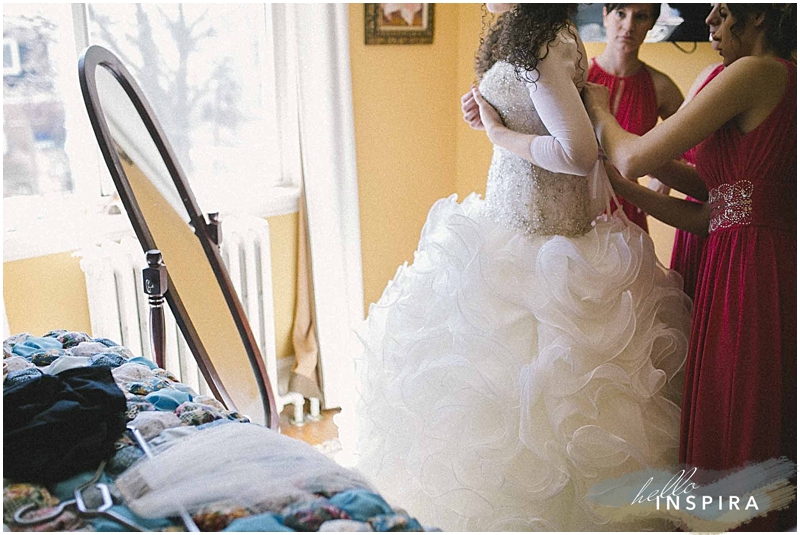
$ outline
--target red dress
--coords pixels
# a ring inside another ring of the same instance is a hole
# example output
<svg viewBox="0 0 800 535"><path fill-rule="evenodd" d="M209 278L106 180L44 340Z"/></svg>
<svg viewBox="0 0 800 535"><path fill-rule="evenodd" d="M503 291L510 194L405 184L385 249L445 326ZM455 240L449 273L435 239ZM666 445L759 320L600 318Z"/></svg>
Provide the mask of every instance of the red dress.
<svg viewBox="0 0 800 535"><path fill-rule="evenodd" d="M797 355L796 290L796 194L797 170L796 65L780 59L789 76L783 100L758 127L743 136L731 120L694 149L697 169L709 189L712 213L708 239L701 260L686 370L681 429L681 462L692 467L717 470L742 468L745 464L786 456L796 462L796 359ZM771 530L778 526L775 515L745 524L744 529ZM796 517L788 520L790 526L796 524Z"/></svg>
<svg viewBox="0 0 800 535"><path fill-rule="evenodd" d="M649 71L644 64L634 75L623 77L615 76L603 70L593 58L588 74L588 81L606 86L610 92L610 101L616 119L622 128L628 132L641 136L653 128L657 123L659 116L655 87ZM626 216L644 230L648 231L646 213L623 198L618 197Z"/></svg>
<svg viewBox="0 0 800 535"><path fill-rule="evenodd" d="M670 267L681 275L684 281L684 290L687 295L694 297L702 252L705 242L705 238L683 230L676 229ZM722 71L724 65L721 64L713 70L697 92L701 90L715 77ZM694 164L694 149L690 149L683 156L688 163ZM687 196L685 200L700 202Z"/></svg>

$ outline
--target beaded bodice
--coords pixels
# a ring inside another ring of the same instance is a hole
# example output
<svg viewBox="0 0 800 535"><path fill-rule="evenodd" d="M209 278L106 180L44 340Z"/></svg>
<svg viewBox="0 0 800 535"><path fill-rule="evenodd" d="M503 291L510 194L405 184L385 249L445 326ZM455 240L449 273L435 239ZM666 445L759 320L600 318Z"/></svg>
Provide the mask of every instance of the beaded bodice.
<svg viewBox="0 0 800 535"><path fill-rule="evenodd" d="M589 190L586 177L550 172L496 145L487 180L485 201L483 211L485 216L526 235L554 235L575 236L584 234L590 229ZM528 134L550 135L532 103L527 84L516 78L513 66L506 62L497 62L484 75L479 88L485 99L496 108L508 128L517 132Z"/></svg>

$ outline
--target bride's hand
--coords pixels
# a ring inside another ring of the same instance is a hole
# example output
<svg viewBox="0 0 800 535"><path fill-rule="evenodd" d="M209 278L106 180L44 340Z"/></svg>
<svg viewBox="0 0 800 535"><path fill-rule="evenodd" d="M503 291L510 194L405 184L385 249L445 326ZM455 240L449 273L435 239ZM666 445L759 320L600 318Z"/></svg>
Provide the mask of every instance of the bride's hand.
<svg viewBox="0 0 800 535"><path fill-rule="evenodd" d="M479 113L481 122L485 129L490 140L492 139L492 135L495 130L504 126L500 116L493 106L490 105L483 97L477 88L478 87L472 86L472 95L479 108Z"/></svg>
<svg viewBox="0 0 800 535"><path fill-rule="evenodd" d="M593 123L595 123L597 118L597 111L609 111L610 103L610 96L608 88L602 85L587 82L582 92L582 98L587 111Z"/></svg>
<svg viewBox="0 0 800 535"><path fill-rule="evenodd" d="M473 96L472 91L471 91L464 94L461 98L461 107L463 115L463 118L472 129L479 130L485 130L484 126L481 120L479 107Z"/></svg>

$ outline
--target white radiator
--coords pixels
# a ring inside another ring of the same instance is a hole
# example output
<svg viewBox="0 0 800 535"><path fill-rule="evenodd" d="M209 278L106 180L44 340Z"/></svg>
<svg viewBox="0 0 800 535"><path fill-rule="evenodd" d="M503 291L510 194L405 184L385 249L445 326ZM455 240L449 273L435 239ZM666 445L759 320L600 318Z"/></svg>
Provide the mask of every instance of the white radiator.
<svg viewBox="0 0 800 535"><path fill-rule="evenodd" d="M80 264L86 279L92 333L92 337L104 337L118 342L127 347L135 354L151 357L148 300L142 289L142 269L146 267L145 255L136 239L128 237L118 243L106 240L99 245L81 250L75 255L82 257ZM269 224L266 220L255 217L226 215L222 222L222 240L221 255L244 309L264 360L279 413L288 404L294 404L294 423L302 423L304 400L301 394L292 392L280 393L279 386L275 336ZM168 306L165 307L167 337L166 344L166 368L201 394L210 394L210 390L201 374ZM319 400L312 400L312 416L318 416Z"/></svg>
<svg viewBox="0 0 800 535"><path fill-rule="evenodd" d="M143 292L142 271L146 266L145 256L138 241L130 237L125 237L119 243L107 240L76 253L81 259L80 264L85 276L89 307L92 336L108 338L130 349L134 354L152 358L152 347L150 338L148 297ZM165 367L183 382L201 394L210 395L210 390L198 367L169 307L165 305L166 335Z"/></svg>

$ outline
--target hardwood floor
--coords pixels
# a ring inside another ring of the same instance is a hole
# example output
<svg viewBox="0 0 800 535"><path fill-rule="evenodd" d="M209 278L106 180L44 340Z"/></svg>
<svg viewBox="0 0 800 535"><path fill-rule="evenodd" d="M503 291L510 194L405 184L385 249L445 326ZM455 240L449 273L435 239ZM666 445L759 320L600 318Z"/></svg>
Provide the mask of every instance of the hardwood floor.
<svg viewBox="0 0 800 535"><path fill-rule="evenodd" d="M338 438L338 429L333 420L333 416L339 412L339 409L327 410L322 411L320 421L312 421L307 417L309 408L307 400L305 409L306 417L304 425L300 426L295 426L290 423L290 418L293 414L294 406L289 406L285 407L281 414L280 423L280 428L282 433L287 436L304 441L312 445L317 445L330 440Z"/></svg>

